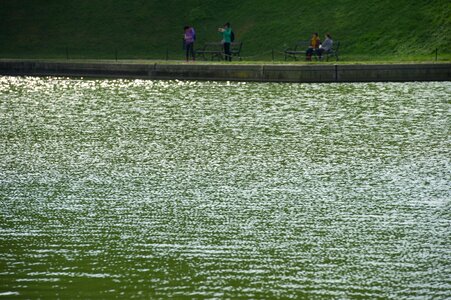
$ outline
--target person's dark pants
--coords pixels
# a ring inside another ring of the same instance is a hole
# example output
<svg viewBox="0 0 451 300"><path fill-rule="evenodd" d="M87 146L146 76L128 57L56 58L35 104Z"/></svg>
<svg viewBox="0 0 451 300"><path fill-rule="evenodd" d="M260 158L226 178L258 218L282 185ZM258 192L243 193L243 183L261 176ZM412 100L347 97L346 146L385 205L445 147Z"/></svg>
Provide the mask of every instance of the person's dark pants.
<svg viewBox="0 0 451 300"><path fill-rule="evenodd" d="M321 48L320 48L315 51L315 52L318 57L319 61L320 60L322 59L322 55L325 51L325 49Z"/></svg>
<svg viewBox="0 0 451 300"><path fill-rule="evenodd" d="M185 45L186 56L186 60L188 61L190 56L190 54L194 62L195 58L194 47L194 43L190 43Z"/></svg>
<svg viewBox="0 0 451 300"><path fill-rule="evenodd" d="M315 50L312 48L308 48L306 51L306 60L311 61L311 58Z"/></svg>
<svg viewBox="0 0 451 300"><path fill-rule="evenodd" d="M231 44L229 43L224 43L224 47L225 59L227 61L232 61Z"/></svg>

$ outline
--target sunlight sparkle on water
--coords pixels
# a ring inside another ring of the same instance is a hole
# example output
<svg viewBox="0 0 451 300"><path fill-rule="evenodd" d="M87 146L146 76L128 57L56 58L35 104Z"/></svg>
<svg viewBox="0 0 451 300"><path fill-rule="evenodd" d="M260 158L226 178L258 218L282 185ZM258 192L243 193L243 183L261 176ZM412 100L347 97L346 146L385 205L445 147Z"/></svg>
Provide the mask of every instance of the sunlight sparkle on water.
<svg viewBox="0 0 451 300"><path fill-rule="evenodd" d="M450 104L451 86L449 82L409 83L297 84L125 80L97 80L56 78L0 77L0 254L0 296L10 298L172 298L182 296L196 298L384 298L393 299L430 298L445 299L451 297L451 277Z"/></svg>

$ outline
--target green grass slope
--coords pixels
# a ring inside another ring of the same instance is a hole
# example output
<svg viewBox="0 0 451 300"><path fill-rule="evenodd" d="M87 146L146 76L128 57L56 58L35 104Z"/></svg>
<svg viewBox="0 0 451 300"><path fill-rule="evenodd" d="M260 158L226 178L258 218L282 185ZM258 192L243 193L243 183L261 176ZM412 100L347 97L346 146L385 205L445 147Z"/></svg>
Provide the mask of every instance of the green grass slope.
<svg viewBox="0 0 451 300"><path fill-rule="evenodd" d="M152 59L182 59L182 34L185 23L196 27L199 45L207 41L219 41L220 37L216 29L227 21L231 22L238 40L243 41L243 55L246 60L269 60L273 49L277 59L282 59L282 51L298 40L307 40L313 31L320 32L321 38L327 32L341 42L341 55L346 60L386 60L397 59L430 60L435 58L435 49L438 49L440 60L450 60L451 4L450 0L381 0L377 1L325 0L308 1L300 0L236 0L222 1L204 0L166 1L144 0L79 0L75 1L49 0L0 0L0 57L43 58L89 58L124 59L129 58Z"/></svg>

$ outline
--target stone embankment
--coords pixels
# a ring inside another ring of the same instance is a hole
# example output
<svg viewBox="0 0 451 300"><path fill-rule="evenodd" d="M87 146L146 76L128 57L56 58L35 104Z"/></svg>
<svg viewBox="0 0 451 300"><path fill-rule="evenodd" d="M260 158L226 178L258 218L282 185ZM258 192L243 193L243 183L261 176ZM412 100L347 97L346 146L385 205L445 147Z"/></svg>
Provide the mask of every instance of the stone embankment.
<svg viewBox="0 0 451 300"><path fill-rule="evenodd" d="M135 78L157 80L169 80L173 79L186 80L240 81L267 82L348 82L427 81L451 81L451 63L419 64L344 64L333 65L329 64L321 65L314 64L310 65L303 65L289 64L285 65L265 64L256 65L248 64L207 64L199 63L191 64L145 63L104 62L64 61L13 60L0 60L0 75L27 76L58 76L81 77L120 78Z"/></svg>

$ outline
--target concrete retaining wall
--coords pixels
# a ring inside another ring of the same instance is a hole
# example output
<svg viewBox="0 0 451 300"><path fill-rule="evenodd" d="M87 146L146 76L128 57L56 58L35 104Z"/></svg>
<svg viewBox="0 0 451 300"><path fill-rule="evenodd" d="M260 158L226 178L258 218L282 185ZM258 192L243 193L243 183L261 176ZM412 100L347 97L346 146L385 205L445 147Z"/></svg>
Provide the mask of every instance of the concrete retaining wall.
<svg viewBox="0 0 451 300"><path fill-rule="evenodd" d="M283 82L372 82L395 81L451 81L451 63L437 64L417 64L341 65L225 65L215 65L198 63L194 64L150 64L103 62L64 62L5 60L0 60L0 75L29 76L109 77L118 78L168 79L197 80Z"/></svg>

